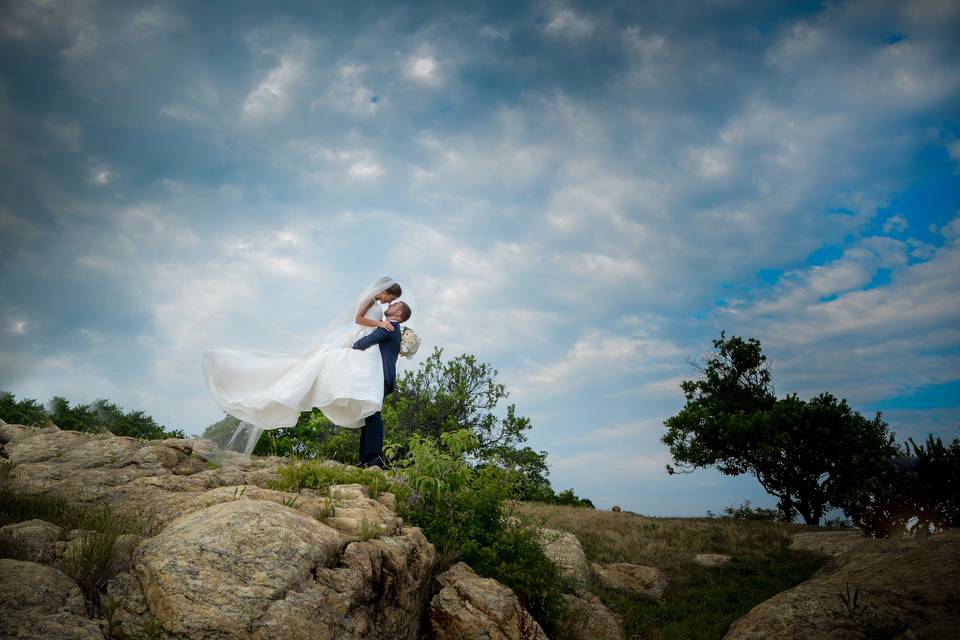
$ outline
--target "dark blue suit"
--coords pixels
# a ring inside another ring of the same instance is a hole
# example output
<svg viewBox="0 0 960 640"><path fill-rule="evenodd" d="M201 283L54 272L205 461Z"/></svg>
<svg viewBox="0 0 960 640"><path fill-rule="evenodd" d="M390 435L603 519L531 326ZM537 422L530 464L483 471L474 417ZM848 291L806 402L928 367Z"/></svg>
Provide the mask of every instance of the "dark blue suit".
<svg viewBox="0 0 960 640"><path fill-rule="evenodd" d="M394 327L392 332L379 328L354 343L352 348L362 350L377 344L380 350L384 377L384 397L393 391L396 383L396 364L399 356L401 341L401 334L400 323L391 320ZM381 413L378 411L365 419L365 425L361 428L360 449L360 461L361 465L377 464L382 466L382 450L384 430Z"/></svg>

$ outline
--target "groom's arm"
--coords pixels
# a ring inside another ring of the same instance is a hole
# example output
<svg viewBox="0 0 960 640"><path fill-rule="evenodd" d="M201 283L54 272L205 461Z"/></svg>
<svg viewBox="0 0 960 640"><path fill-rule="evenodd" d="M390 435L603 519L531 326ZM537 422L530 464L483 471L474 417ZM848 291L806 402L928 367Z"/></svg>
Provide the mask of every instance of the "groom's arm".
<svg viewBox="0 0 960 640"><path fill-rule="evenodd" d="M388 340L392 333L382 328L378 328L366 336L356 341L352 347L353 349L364 350L375 344Z"/></svg>

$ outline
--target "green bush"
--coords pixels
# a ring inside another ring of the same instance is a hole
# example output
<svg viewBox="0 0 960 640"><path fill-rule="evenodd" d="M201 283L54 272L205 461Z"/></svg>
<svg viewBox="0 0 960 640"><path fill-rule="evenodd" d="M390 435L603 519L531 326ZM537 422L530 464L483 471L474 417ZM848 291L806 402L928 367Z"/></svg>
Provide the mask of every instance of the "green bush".
<svg viewBox="0 0 960 640"><path fill-rule="evenodd" d="M99 399L92 403L73 405L63 397L57 396L53 397L45 409L36 399L22 399L17 401L12 393L4 391L0 393L0 418L9 423L40 427L50 420L62 429L86 432L98 432L105 429L116 435L148 439L184 438L183 430L168 430L141 410L125 412L116 404L105 399Z"/></svg>
<svg viewBox="0 0 960 640"><path fill-rule="evenodd" d="M459 560L465 561L480 575L496 579L512 589L549 634L557 630L564 613L561 594L566 586L558 567L545 556L539 540L539 529L526 520L513 517L505 511L505 501L512 497L511 479L508 473L496 467L471 468L465 458L477 446L477 439L468 429L440 434L442 449L431 440L417 435L411 437L407 446L408 455L395 463L402 483L398 492L400 514L408 522L421 528L426 536L437 548L442 569Z"/></svg>

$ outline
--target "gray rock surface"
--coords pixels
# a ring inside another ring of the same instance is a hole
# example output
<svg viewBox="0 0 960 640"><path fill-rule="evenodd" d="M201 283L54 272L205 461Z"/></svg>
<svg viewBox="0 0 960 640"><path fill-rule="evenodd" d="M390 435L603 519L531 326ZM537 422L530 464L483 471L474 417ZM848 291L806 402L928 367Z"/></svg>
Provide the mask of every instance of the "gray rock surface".
<svg viewBox="0 0 960 640"><path fill-rule="evenodd" d="M724 565L728 563L732 560L732 556L724 554L709 554L706 553L702 554L697 554L694 558L694 562L705 567L716 567Z"/></svg>
<svg viewBox="0 0 960 640"><path fill-rule="evenodd" d="M52 563L56 557L57 542L62 538L63 534L62 528L54 524L37 519L7 525L0 529L0 540L10 548L15 549L17 558L23 560L42 563Z"/></svg>
<svg viewBox="0 0 960 640"><path fill-rule="evenodd" d="M57 569L31 562L0 558L0 601L2 608L0 619L0 638L9 638L47 640L104 640L98 625L87 617L84 598L76 583Z"/></svg>
<svg viewBox="0 0 960 640"><path fill-rule="evenodd" d="M437 578L441 588L431 601L430 612L430 626L433 640L547 640L545 633L532 617L522 608L513 591L495 580L477 576L469 566L462 562L456 564Z"/></svg>
<svg viewBox="0 0 960 640"><path fill-rule="evenodd" d="M577 640L622 640L624 636L622 630L623 621L620 616L612 612L595 596L588 592L582 591L576 594L564 594L563 598L567 607L568 619L565 625L565 629L569 635Z"/></svg>
<svg viewBox="0 0 960 640"><path fill-rule="evenodd" d="M655 567L625 563L618 563L606 564L592 563L591 567L596 575L603 585L609 588L637 593L661 601L668 582L666 575L659 569Z"/></svg>
<svg viewBox="0 0 960 640"><path fill-rule="evenodd" d="M838 554L811 579L760 604L732 625L725 638L729 640L824 638L848 640L927 638L955 638L960 627L960 531L950 531L930 537L893 540L863 539L847 551ZM854 591L857 596L857 604L852 603Z"/></svg>
<svg viewBox="0 0 960 640"><path fill-rule="evenodd" d="M579 587L585 587L590 580L590 565L578 539L574 534L556 529L542 528L540 540L546 557L558 565L565 576L571 579Z"/></svg>
<svg viewBox="0 0 960 640"><path fill-rule="evenodd" d="M395 511L395 498L386 492L372 500L363 485L336 485L323 495L307 490L294 494L266 488L285 458L248 459L218 450L210 441L183 439L146 441L103 434L91 435L48 427L40 429L0 424L0 440L16 465L10 484L14 492L59 495L84 506L110 505L118 511L150 514L156 525L144 539L131 538L133 550L130 567L108 581L107 594L118 602L112 631L119 637L138 637L147 624L158 620L171 638L347 638L418 639L422 620L429 603L436 551L417 528L405 527ZM74 531L53 542L54 556L63 556L83 540L83 533ZM8 532L35 532L31 539L50 539L54 530L39 523L20 523ZM33 616L30 603L14 597L14 616ZM50 604L57 615L83 616L83 597L78 608L65 612ZM74 627L96 630L98 624L85 618ZM75 584L59 571L55 572L79 594ZM49 547L43 546L42 558L50 561ZM54 628L45 637L62 638Z"/></svg>

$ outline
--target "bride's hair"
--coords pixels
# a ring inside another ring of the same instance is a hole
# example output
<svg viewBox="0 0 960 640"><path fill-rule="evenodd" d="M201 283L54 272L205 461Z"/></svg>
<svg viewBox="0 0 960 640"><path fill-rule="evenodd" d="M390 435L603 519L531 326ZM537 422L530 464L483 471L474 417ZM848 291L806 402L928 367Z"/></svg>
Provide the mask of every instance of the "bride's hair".
<svg viewBox="0 0 960 640"><path fill-rule="evenodd" d="M391 293L394 297L399 298L402 294L402 289L399 283L393 283L390 287L386 288L382 293Z"/></svg>
<svg viewBox="0 0 960 640"><path fill-rule="evenodd" d="M401 312L401 322L406 322L411 317L412 313L410 307L406 303L402 301L398 301L396 304L400 306Z"/></svg>

